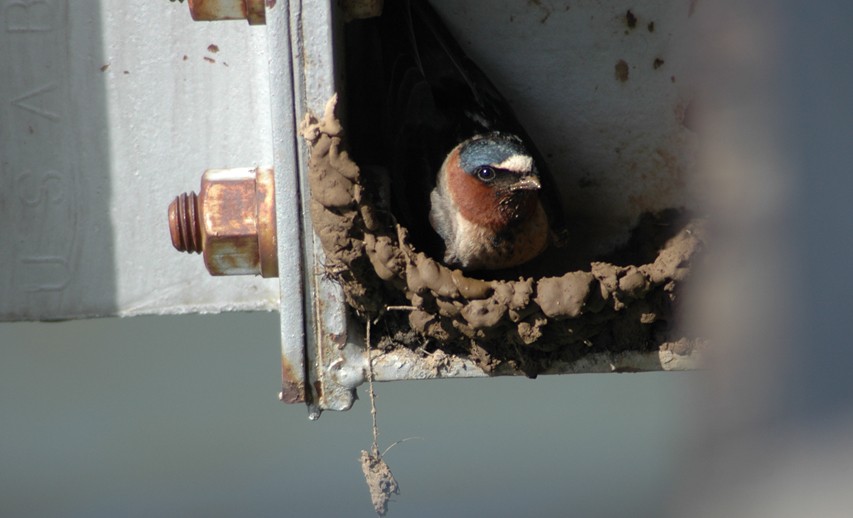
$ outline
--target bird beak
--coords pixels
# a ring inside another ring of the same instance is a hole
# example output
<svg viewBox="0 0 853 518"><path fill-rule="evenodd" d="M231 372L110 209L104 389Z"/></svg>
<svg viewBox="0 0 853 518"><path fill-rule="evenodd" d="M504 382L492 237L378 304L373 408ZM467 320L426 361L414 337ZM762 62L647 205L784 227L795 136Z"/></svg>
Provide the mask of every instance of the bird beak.
<svg viewBox="0 0 853 518"><path fill-rule="evenodd" d="M510 191L531 190L541 190L541 184L538 178L534 176L525 176L515 183L510 186Z"/></svg>

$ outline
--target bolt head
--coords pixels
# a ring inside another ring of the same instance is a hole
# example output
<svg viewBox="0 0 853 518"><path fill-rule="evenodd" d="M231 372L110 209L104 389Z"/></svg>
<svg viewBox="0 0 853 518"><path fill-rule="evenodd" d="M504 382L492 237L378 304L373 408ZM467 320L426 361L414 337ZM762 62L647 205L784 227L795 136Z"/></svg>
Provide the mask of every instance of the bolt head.
<svg viewBox="0 0 853 518"><path fill-rule="evenodd" d="M189 0L188 4L192 18L196 21L241 20L246 20L253 25L263 25L265 22L265 13L264 0Z"/></svg>
<svg viewBox="0 0 853 518"><path fill-rule="evenodd" d="M212 275L261 274L266 277L274 277L278 274L275 231L275 210L272 171L263 169L224 169L206 171L202 178L199 199L202 247L205 265Z"/></svg>

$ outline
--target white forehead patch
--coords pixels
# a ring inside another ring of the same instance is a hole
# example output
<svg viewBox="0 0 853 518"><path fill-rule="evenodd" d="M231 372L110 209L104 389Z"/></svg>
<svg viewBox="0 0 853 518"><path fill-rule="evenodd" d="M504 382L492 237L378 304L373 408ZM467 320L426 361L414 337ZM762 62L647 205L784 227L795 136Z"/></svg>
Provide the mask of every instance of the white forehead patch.
<svg viewBox="0 0 853 518"><path fill-rule="evenodd" d="M532 171L533 167L533 159L529 156L516 154L511 156L498 164L493 164L493 166L497 168L511 171L517 173L528 173Z"/></svg>

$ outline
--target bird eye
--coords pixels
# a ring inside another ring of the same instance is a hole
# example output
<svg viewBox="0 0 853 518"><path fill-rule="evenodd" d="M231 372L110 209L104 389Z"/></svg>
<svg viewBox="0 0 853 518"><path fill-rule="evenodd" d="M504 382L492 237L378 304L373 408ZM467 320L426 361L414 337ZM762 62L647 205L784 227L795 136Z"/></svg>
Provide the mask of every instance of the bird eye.
<svg viewBox="0 0 853 518"><path fill-rule="evenodd" d="M481 166L477 171L477 177L481 180L485 182L489 182L493 180L496 176L495 172L493 168L488 166Z"/></svg>

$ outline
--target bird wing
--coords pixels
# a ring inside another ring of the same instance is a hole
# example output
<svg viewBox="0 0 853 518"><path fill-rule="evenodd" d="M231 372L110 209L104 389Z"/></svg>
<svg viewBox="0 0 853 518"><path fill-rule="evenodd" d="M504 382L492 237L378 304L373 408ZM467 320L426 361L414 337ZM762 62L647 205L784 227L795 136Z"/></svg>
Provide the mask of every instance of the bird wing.
<svg viewBox="0 0 853 518"><path fill-rule="evenodd" d="M389 164L396 205L394 209L401 223L413 230L410 235L434 235L426 220L429 209L429 194L435 184L435 176L449 151L457 144L470 137L495 131L515 134L521 138L536 163L543 186L541 194L552 227L558 228L563 226L563 213L558 190L543 157L519 122L506 100L486 75L465 53L435 10L424 0L386 0L380 25L384 75L386 84L383 115L384 138L383 146L390 155ZM435 246L437 241L423 243L427 247Z"/></svg>

